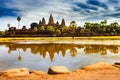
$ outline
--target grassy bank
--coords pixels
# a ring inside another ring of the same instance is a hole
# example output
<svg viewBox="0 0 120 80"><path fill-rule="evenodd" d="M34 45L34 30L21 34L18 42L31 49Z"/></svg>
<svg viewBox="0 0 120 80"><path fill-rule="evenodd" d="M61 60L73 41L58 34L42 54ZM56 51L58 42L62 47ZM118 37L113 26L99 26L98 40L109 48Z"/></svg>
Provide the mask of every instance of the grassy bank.
<svg viewBox="0 0 120 80"><path fill-rule="evenodd" d="M65 39L63 40L69 39L73 39L70 37L59 37L61 38L55 37L11 37L7 38L0 38L0 42L7 42L11 41L15 40L13 41L18 40L36 40L34 41L43 40L52 40Z"/></svg>
<svg viewBox="0 0 120 80"><path fill-rule="evenodd" d="M94 36L90 37L76 37L76 39L116 39L120 40L120 36Z"/></svg>
<svg viewBox="0 0 120 80"><path fill-rule="evenodd" d="M7 42L11 41L15 40L13 41L18 40L37 40L35 41L42 40L56 40L54 41L59 40L69 40L73 39L73 37L9 37L7 38L0 38L0 42ZM76 40L83 39L113 39L120 40L120 36L94 36L92 37L74 37L74 39L78 39Z"/></svg>

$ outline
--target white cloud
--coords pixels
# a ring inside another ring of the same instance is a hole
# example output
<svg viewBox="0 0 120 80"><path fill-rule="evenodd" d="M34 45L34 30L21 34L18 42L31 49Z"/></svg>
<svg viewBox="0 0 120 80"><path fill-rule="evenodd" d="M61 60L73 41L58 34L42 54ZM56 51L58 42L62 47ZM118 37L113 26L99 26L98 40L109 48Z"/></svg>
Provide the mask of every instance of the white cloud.
<svg viewBox="0 0 120 80"><path fill-rule="evenodd" d="M9 23L11 25L16 26L17 24L17 20L16 20L12 17L2 17L4 18L0 18L0 23L1 21L0 26L0 30L3 30L8 29L7 24Z"/></svg>
<svg viewBox="0 0 120 80"><path fill-rule="evenodd" d="M29 28L31 23L34 22L39 22L39 20L41 20L44 16L47 22L48 22L49 15L52 14L53 14L53 16L55 20L55 22L57 21L61 22L62 18L65 18L67 25L69 25L70 21L75 20L79 26L83 26L84 22L88 21L92 22L93 21L99 22L97 21L103 20L107 18L107 19L111 19L108 21L118 21L120 20L115 18L103 17L102 15L110 13L113 13L115 11L114 7L118 5L116 5L110 6L112 5L108 4L108 0L101 0L99 1L103 2L108 5L109 8L110 9L106 10L98 6L94 6L98 8L98 10L94 11L89 9L90 13L86 12L86 10L81 8L80 11L73 11L73 7L78 7L74 5L76 4L73 4L73 2L80 2L86 4L86 1L88 0L51 0L53 1L49 0L28 0L30 1L26 0L12 0L12 2L10 3L6 3L6 7L11 8L15 8L20 10L21 11L17 14L21 16L21 26L26 25L28 29ZM5 27L9 22L11 25L12 26L16 26L17 28L17 22L16 18L18 17L2 17L4 18L0 18L0 31L1 29L3 30L8 28L6 27Z"/></svg>
<svg viewBox="0 0 120 80"><path fill-rule="evenodd" d="M86 3L87 0L73 0L73 2L77 2Z"/></svg>
<svg viewBox="0 0 120 80"><path fill-rule="evenodd" d="M27 21L28 20L32 22L36 22L36 21L38 22L41 18L42 20L42 16L43 18L44 16L48 23L48 21L49 15L52 14L53 14L53 15L55 19L55 21L59 20L57 21L61 22L62 18L65 18L66 21L71 19L71 15L72 16L76 13L72 12L71 7L73 6L67 3L63 4L64 3L59 1L53 0L55 1L50 2L52 1L44 2L44 4L41 8L41 5L33 5L32 3L32 6L25 2L20 3L22 2L18 1L15 2L14 0L14 2L15 6L14 4L13 7L11 3L11 8L14 7L19 8L17 9L23 10L18 14L22 15L22 16L24 19L25 21L25 17ZM39 0L38 3L40 3ZM26 5L24 4L26 3ZM67 23L69 23L68 21ZM10 4L9 5L10 7ZM18 4L20 5L17 5Z"/></svg>

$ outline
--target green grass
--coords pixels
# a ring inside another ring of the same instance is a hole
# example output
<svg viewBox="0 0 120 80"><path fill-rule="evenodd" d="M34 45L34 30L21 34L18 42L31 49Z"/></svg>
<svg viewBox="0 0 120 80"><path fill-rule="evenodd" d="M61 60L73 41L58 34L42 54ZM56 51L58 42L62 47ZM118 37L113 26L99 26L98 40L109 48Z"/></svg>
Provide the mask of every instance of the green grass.
<svg viewBox="0 0 120 80"><path fill-rule="evenodd" d="M94 36L90 37L77 37L75 38L87 39L120 39L120 36Z"/></svg>
<svg viewBox="0 0 120 80"><path fill-rule="evenodd" d="M0 38L0 42L7 42L11 41L15 40L13 41L18 40L36 40L34 41L43 40L59 40L60 39L64 40L68 39L67 40L72 38L70 37L59 37L61 38L55 37L19 37L13 38L9 37L11 38Z"/></svg>
<svg viewBox="0 0 120 80"><path fill-rule="evenodd" d="M18 40L33 40L37 41L42 40L54 40L52 41L56 40L54 41L59 40L72 40L73 38L71 37L20 37L12 38L14 37L11 37L7 38L0 38L0 42L7 42L11 41L15 40L13 41ZM120 36L94 36L92 37L76 37L74 38L76 41L77 38L77 40L82 39L115 39L120 40Z"/></svg>

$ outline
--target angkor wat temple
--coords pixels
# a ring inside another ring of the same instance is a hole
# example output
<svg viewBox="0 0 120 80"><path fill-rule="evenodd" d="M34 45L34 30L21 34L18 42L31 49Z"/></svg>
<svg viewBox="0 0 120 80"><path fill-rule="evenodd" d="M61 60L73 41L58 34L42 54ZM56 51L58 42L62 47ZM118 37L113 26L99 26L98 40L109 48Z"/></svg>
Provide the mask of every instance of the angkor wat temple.
<svg viewBox="0 0 120 80"><path fill-rule="evenodd" d="M55 30L59 29L62 33L62 29L65 25L65 21L63 18L60 24L59 23L58 21L55 23L54 19L52 15L52 13L49 18L49 20L47 24L46 21L44 17L42 18L43 19L38 22L40 23L32 23L29 29L26 28L26 26L23 26L22 29L19 29L15 27L10 27L9 30L9 36L13 37L11 36L15 37L13 36L20 36L18 37L23 36L51 36L50 32L47 30L48 25L49 26L53 26ZM40 27L43 26L45 30L43 31L40 30ZM37 28L36 32L35 29L34 31L35 27L37 27Z"/></svg>

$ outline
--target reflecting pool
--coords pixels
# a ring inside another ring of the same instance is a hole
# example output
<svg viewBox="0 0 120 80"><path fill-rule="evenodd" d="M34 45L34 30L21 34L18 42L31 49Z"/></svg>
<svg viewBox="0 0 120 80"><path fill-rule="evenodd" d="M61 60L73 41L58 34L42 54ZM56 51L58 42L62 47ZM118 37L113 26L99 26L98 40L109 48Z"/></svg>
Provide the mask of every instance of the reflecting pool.
<svg viewBox="0 0 120 80"><path fill-rule="evenodd" d="M105 45L97 44L67 44L61 43L63 44L58 43L54 43L38 44L25 44L13 43L7 42L9 43L0 43L0 70L3 70L13 68L25 67L30 69L31 70L39 70L48 71L49 66L62 65L67 67L71 70L75 70L81 68L81 67L86 65L91 64L102 61L105 62L113 63L119 61L120 61L120 45L109 45L103 44Z"/></svg>

